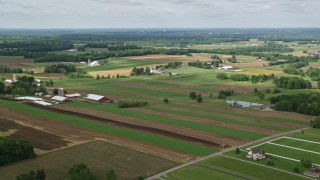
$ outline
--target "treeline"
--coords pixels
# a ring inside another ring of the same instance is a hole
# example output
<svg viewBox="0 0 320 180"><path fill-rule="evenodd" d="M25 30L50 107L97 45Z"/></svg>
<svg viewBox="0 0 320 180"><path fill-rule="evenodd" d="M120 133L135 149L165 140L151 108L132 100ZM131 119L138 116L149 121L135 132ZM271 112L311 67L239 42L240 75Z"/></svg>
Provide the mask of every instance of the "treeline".
<svg viewBox="0 0 320 180"><path fill-rule="evenodd" d="M89 59L94 60L98 60L105 59L113 57L137 56L150 55L154 54L175 55L185 55L189 54L189 51L184 49L159 49L149 48L146 48L142 49L134 49L118 51L110 51L99 53L91 54L93 53L88 53L73 55L59 54L46 54L45 56L41 57L37 57L34 62L75 62L86 61Z"/></svg>
<svg viewBox="0 0 320 180"><path fill-rule="evenodd" d="M311 77L311 79L315 81L319 81L320 79L320 69L316 68L314 68L310 67L306 72L306 75L310 77Z"/></svg>
<svg viewBox="0 0 320 180"><path fill-rule="evenodd" d="M50 41L42 39L43 40L26 41L22 41L4 42L0 43L0 49L14 49L18 51L16 52L45 52L60 51L74 48L72 42L67 41L63 41L51 40Z"/></svg>
<svg viewBox="0 0 320 180"><path fill-rule="evenodd" d="M77 69L75 65L71 64L56 64L58 65L54 65L46 66L44 70L45 73L60 73L67 74L77 72Z"/></svg>
<svg viewBox="0 0 320 180"><path fill-rule="evenodd" d="M207 69L211 69L212 67L211 63L206 62L202 62L198 60L193 62L188 62L188 66L200 68Z"/></svg>
<svg viewBox="0 0 320 180"><path fill-rule="evenodd" d="M26 95L32 95L37 92L41 92L46 93L46 89L42 86L40 86L38 87L37 83L35 81L34 77L30 77L25 76L21 77L18 77L17 81L12 83L11 82L11 86L7 86L2 82L0 82L0 94L9 94Z"/></svg>
<svg viewBox="0 0 320 180"><path fill-rule="evenodd" d="M273 54L260 54L260 56L265 57L263 58L267 61L271 61L267 64L270 66L285 64L291 63L302 62L304 63L309 62L315 62L319 60L320 59L319 55L309 56L302 56L300 57L291 55ZM298 65L297 63L296 65Z"/></svg>
<svg viewBox="0 0 320 180"><path fill-rule="evenodd" d="M249 81L250 80L250 76L243 74L232 74L230 77L231 80L236 81Z"/></svg>
<svg viewBox="0 0 320 180"><path fill-rule="evenodd" d="M279 88L290 89L311 89L312 87L312 86L311 82L302 78L294 77L279 77L274 80L274 84Z"/></svg>
<svg viewBox="0 0 320 180"><path fill-rule="evenodd" d="M120 108L129 108L138 107L142 107L148 105L148 102L142 101L129 102L121 101L118 106Z"/></svg>
<svg viewBox="0 0 320 180"><path fill-rule="evenodd" d="M251 82L254 84L258 84L256 83L260 82L262 83L270 80L274 80L276 78L275 74L268 75L262 74L258 74L260 75L252 75L251 78Z"/></svg>
<svg viewBox="0 0 320 180"><path fill-rule="evenodd" d="M106 48L111 51L127 50L134 49L142 49L142 47L136 45L128 44L121 44L113 45L107 42L90 42L85 45L86 48Z"/></svg>
<svg viewBox="0 0 320 180"><path fill-rule="evenodd" d="M308 61L299 61L301 62L291 63L287 65L287 66L283 68L283 71L288 74L299 75L303 76L305 75L302 69L298 69L304 67L308 65L309 65Z"/></svg>
<svg viewBox="0 0 320 180"><path fill-rule="evenodd" d="M0 73L23 73L24 72L22 68L14 68L0 67Z"/></svg>
<svg viewBox="0 0 320 180"><path fill-rule="evenodd" d="M33 158L36 156L34 150L33 146L27 141L23 140L15 140L11 138L5 137L0 137L0 166L23 160Z"/></svg>
<svg viewBox="0 0 320 180"><path fill-rule="evenodd" d="M144 75L151 75L151 69L148 67L145 68L141 67L140 68L134 67L131 72L131 75L135 76Z"/></svg>
<svg viewBox="0 0 320 180"><path fill-rule="evenodd" d="M282 95L270 98L270 103L274 105L274 109L278 111L287 111L316 116L320 115L320 94L318 93L312 93L308 94L302 94L286 95Z"/></svg>
<svg viewBox="0 0 320 180"><path fill-rule="evenodd" d="M182 62L172 62L168 63L169 64L162 66L166 69L174 69L178 68L182 66Z"/></svg>

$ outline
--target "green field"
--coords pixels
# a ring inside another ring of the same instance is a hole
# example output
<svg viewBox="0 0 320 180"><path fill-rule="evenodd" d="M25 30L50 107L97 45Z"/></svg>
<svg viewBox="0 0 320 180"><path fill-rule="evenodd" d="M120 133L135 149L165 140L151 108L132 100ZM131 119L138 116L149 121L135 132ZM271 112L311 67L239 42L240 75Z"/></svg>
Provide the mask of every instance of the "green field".
<svg viewBox="0 0 320 180"><path fill-rule="evenodd" d="M11 102L0 100L0 106L3 106L14 109L34 115L56 121L64 122L94 131L113 135L143 142L174 150L185 153L202 156L207 155L211 153L218 151L211 147L204 146L197 144L171 138L154 134L148 133L143 132L130 129L122 128L105 124L100 122L75 117L56 113L32 107L27 105Z"/></svg>

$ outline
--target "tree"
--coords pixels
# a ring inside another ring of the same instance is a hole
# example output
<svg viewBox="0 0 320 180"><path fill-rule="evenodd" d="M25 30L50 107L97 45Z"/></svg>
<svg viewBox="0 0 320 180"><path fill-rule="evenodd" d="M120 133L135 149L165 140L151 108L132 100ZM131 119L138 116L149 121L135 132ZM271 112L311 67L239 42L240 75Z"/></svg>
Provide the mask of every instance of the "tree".
<svg viewBox="0 0 320 180"><path fill-rule="evenodd" d="M265 94L264 94L260 92L258 93L258 97L261 101L262 100L265 98Z"/></svg>
<svg viewBox="0 0 320 180"><path fill-rule="evenodd" d="M95 177L87 166L86 164L81 163L79 164L75 164L69 171L68 179L69 178L71 180L96 180L97 178Z"/></svg>
<svg viewBox="0 0 320 180"><path fill-rule="evenodd" d="M110 169L112 170L107 171L106 176L106 180L116 180L117 178L117 177L114 170Z"/></svg>
<svg viewBox="0 0 320 180"><path fill-rule="evenodd" d="M235 150L236 154L238 154L240 153L240 148L236 148L236 152Z"/></svg>
<svg viewBox="0 0 320 180"><path fill-rule="evenodd" d="M37 172L33 171L33 170L28 173L22 174L16 177L16 180L44 180L46 179L46 175L44 169L40 169L40 170L35 171Z"/></svg>
<svg viewBox="0 0 320 180"><path fill-rule="evenodd" d="M189 95L189 97L193 100L195 100L197 98L197 94L195 92L191 92Z"/></svg>
<svg viewBox="0 0 320 180"><path fill-rule="evenodd" d="M164 98L164 103L167 104L169 103L169 99L168 98Z"/></svg>
<svg viewBox="0 0 320 180"><path fill-rule="evenodd" d="M54 89L53 92L54 95L58 95L59 94L59 90L58 89Z"/></svg>
<svg viewBox="0 0 320 180"><path fill-rule="evenodd" d="M50 86L52 87L54 83L53 84L53 80L50 80L49 83Z"/></svg>
<svg viewBox="0 0 320 180"><path fill-rule="evenodd" d="M196 97L196 99L198 103L202 103L203 99L202 95L200 94L199 93Z"/></svg>
<svg viewBox="0 0 320 180"><path fill-rule="evenodd" d="M6 90L6 85L2 82L0 82L0 94L4 94Z"/></svg>

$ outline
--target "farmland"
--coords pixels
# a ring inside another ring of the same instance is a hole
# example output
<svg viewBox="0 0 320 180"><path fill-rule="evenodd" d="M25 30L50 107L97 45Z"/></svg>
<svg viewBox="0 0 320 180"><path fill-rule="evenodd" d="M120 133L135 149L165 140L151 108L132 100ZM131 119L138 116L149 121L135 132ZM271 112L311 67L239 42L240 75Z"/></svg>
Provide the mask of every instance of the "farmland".
<svg viewBox="0 0 320 180"><path fill-rule="evenodd" d="M34 159L0 167L0 172L7 179L14 179L16 175L33 170L45 168L49 179L66 178L69 168L78 163L85 163L99 179L103 179L108 169L114 169L119 179L136 179L140 176L151 176L184 163L193 162L211 155L214 156L169 173L160 178L168 179L304 179L303 172L307 170L300 162L301 158L312 159L314 164L319 164L320 150L317 129L307 129L304 134L300 131L309 127L314 117L300 113L275 111L274 104L270 104L270 98L282 95L309 94L318 92L316 79L307 76L286 74L283 70L287 64L270 65L270 62L286 62L275 59L281 55L291 54L295 56L308 55L319 46L299 46L294 43L270 42L256 38L239 40L235 39L225 42L202 43L200 39L189 39L185 37L185 41L194 44L186 46L177 43L181 37L173 35L178 39L158 41L153 40L120 42L114 40L102 41L85 40L77 35L65 35L58 38L46 37L55 43L48 43L53 50L36 53L23 49L11 49L17 54L21 54L31 58L20 56L0 56L0 66L8 68L19 67L25 70L16 77L33 76L36 80L30 84L38 91L43 87L45 94L55 95L59 94L58 88L65 88L63 94L80 93L81 97L69 98L70 102L58 102L46 97L41 97L51 106L44 106L25 100L14 99L21 96L35 96L34 92L23 91L24 85L14 87L15 83L10 84L7 80L12 79L14 73L1 73L0 78L6 88L0 96L0 135L16 139L25 139L33 145L38 156ZM289 89L277 87L274 82L281 76L300 78L311 81L313 86L308 89ZM257 148L274 156L274 167L267 166L267 160L254 161L244 157L246 148ZM75 69L70 73L62 68L53 73L44 72L45 67L60 64ZM262 104L262 106L243 108L234 104L228 104L226 100L243 101L248 104ZM134 67L144 71L160 68L157 73L132 74ZM106 102L86 98L87 94L95 94L107 98ZM301 69L305 71L310 67L319 67L319 62L307 59L310 63ZM54 50L59 48L51 44L70 47L73 42L74 49ZM248 76L247 81L238 81L230 77ZM144 104L125 108L120 107L121 103L134 104ZM252 76L267 77L256 82L252 81ZM34 42L36 48L42 49L42 43ZM98 65L85 64L90 60L95 61ZM221 93L226 91L233 93L222 97ZM234 151L237 147L241 147L241 151L238 155ZM292 173L294 167L299 167L300 172ZM218 68L210 64L219 60ZM196 61L205 67L194 66ZM217 78L222 74L226 75L226 79ZM83 45L84 51L75 50ZM233 68L225 70L220 69L229 66ZM24 37L26 41L31 37ZM44 162L51 162L43 166Z"/></svg>
<svg viewBox="0 0 320 180"><path fill-rule="evenodd" d="M33 169L46 168L48 179L62 179L68 176L68 168L74 164L81 163L87 164L97 176L99 178L103 179L107 170L109 169L113 169L119 174L117 174L120 179L136 179L140 176L146 177L160 171L167 169L176 165L177 163L154 156L112 144L102 141L95 141L56 151L37 157L36 159L25 161L21 163L6 167L0 168L1 178L8 179L15 179L15 174L12 174L12 172L22 173L27 172ZM126 157L122 155L126 153Z"/></svg>

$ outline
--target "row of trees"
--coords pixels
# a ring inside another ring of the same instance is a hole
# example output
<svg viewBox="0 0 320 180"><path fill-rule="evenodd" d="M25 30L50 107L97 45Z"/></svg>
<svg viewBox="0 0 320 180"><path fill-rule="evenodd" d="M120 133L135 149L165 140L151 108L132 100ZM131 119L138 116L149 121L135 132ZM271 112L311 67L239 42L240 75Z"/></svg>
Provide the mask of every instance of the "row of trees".
<svg viewBox="0 0 320 180"><path fill-rule="evenodd" d="M320 115L320 94L318 93L311 93L309 94L301 94L287 95L283 95L272 97L270 99L270 103L274 105L274 109L278 111L287 111L316 116Z"/></svg>
<svg viewBox="0 0 320 180"><path fill-rule="evenodd" d="M98 179L91 171L86 164L80 163L72 166L69 170L68 175L66 179L71 180L98 180ZM16 179L17 180L44 180L47 178L46 173L44 169L38 169L40 170L33 171L33 170L27 173L22 174L17 176ZM114 170L112 169L111 169L106 172L105 180L116 180L117 178L117 176ZM139 177L138 180L143 179L143 177Z"/></svg>
<svg viewBox="0 0 320 180"><path fill-rule="evenodd" d="M0 67L0 73L23 73L24 72L22 68L12 68L4 67Z"/></svg>
<svg viewBox="0 0 320 180"><path fill-rule="evenodd" d="M67 74L75 72L77 72L77 69L75 65L73 64L56 64L58 65L54 65L46 66L44 70L45 73L60 73Z"/></svg>
<svg viewBox="0 0 320 180"><path fill-rule="evenodd" d="M294 77L279 77L274 80L274 84L279 88L290 89L311 89L312 87L312 86L311 82L302 78Z"/></svg>
<svg viewBox="0 0 320 180"><path fill-rule="evenodd" d="M198 103L202 103L203 99L202 95L198 93L198 94L195 92L191 92L189 95L189 96L192 100L196 100Z"/></svg>
<svg viewBox="0 0 320 180"><path fill-rule="evenodd" d="M200 68L207 69L211 69L212 68L211 63L206 62L202 62L198 60L193 62L188 62L188 66Z"/></svg>
<svg viewBox="0 0 320 180"><path fill-rule="evenodd" d="M28 141L24 140L16 140L11 138L5 137L0 137L0 166L23 160L33 158L36 156L34 150L33 146Z"/></svg>
<svg viewBox="0 0 320 180"><path fill-rule="evenodd" d="M252 75L251 78L251 82L254 84L256 84L260 82L262 83L270 80L274 80L276 78L275 74L268 75L262 74L258 74L260 75Z"/></svg>
<svg viewBox="0 0 320 180"><path fill-rule="evenodd" d="M148 67L145 68L141 67L140 68L134 67L131 72L131 75L139 76L140 75L151 75L151 69Z"/></svg>

